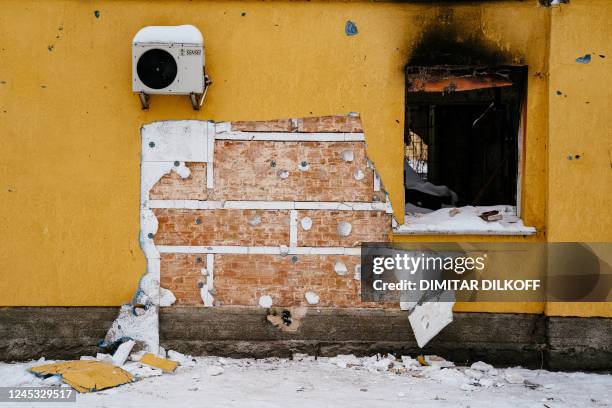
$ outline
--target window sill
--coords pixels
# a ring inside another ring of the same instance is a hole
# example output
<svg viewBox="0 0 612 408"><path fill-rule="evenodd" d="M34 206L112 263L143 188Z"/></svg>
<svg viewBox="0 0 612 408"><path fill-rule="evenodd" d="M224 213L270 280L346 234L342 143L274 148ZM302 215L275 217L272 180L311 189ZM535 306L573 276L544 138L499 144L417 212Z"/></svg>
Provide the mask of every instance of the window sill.
<svg viewBox="0 0 612 408"><path fill-rule="evenodd" d="M496 235L504 236L531 235L536 234L536 228L525 226L522 221L516 217L516 207L503 206L473 207L469 206L458 208L458 212L452 217L449 213L453 208L445 208L425 214L410 213L406 215L406 223L393 228L394 235L485 235L489 236ZM479 213L496 210L503 216L502 220L488 222L480 218Z"/></svg>

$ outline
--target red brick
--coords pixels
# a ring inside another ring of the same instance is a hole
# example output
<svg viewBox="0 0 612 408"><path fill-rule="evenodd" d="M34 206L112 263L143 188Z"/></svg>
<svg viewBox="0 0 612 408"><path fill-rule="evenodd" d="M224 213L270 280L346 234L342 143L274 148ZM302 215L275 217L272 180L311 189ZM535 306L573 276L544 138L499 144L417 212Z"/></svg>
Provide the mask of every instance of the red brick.
<svg viewBox="0 0 612 408"><path fill-rule="evenodd" d="M158 221L158 230L154 238L155 245L183 245L200 246L209 245L272 246L289 245L289 210L249 210L227 209L203 210L177 209L152 209ZM261 219L261 223L255 226L249 225L249 220L257 216Z"/></svg>
<svg viewBox="0 0 612 408"><path fill-rule="evenodd" d="M183 179L174 171L162 177L154 186L149 193L149 199L172 200L179 199L206 200L208 195L206 184L206 163L184 163L191 171L190 177Z"/></svg>

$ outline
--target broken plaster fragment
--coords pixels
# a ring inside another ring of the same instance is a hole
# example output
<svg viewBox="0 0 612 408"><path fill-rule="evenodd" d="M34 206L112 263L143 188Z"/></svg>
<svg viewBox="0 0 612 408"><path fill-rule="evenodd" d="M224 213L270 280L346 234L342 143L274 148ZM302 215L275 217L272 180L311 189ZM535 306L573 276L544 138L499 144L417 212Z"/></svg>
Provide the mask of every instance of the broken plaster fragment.
<svg viewBox="0 0 612 408"><path fill-rule="evenodd" d="M261 217L258 215L256 215L248 219L248 224L254 227L260 225L261 223Z"/></svg>
<svg viewBox="0 0 612 408"><path fill-rule="evenodd" d="M343 276L344 274L345 276L348 271L346 266L343 262L339 261L337 261L334 265L334 270L336 273L337 274Z"/></svg>
<svg viewBox="0 0 612 408"><path fill-rule="evenodd" d="M416 339L418 346L422 348L445 327L453 321L452 308L455 302L440 302L438 298L436 301L427 302L417 306L413 309L408 318Z"/></svg>
<svg viewBox="0 0 612 408"><path fill-rule="evenodd" d="M206 369L206 371L207 375L212 376L214 376L221 375L224 371L223 367L219 366L208 366Z"/></svg>
<svg viewBox="0 0 612 408"><path fill-rule="evenodd" d="M364 172L360 169L359 169L355 171L354 175L354 179L358 181L363 180L365 176Z"/></svg>
<svg viewBox="0 0 612 408"><path fill-rule="evenodd" d="M271 296L267 295L266 295L259 297L259 306L263 307L264 308L269 308L272 306L273 302Z"/></svg>
<svg viewBox="0 0 612 408"><path fill-rule="evenodd" d="M300 224L301 222L302 229L307 231L311 229L312 227L312 219L309 217L305 217L301 219Z"/></svg>
<svg viewBox="0 0 612 408"><path fill-rule="evenodd" d="M305 295L305 297L308 303L312 305L318 304L319 300L319 296L316 293L312 292L306 292Z"/></svg>
<svg viewBox="0 0 612 408"><path fill-rule="evenodd" d="M340 236L346 237L350 235L352 230L352 226L349 222L343 221L342 221L338 223L337 227L337 231Z"/></svg>
<svg viewBox="0 0 612 408"><path fill-rule="evenodd" d="M277 172L277 176L282 179L287 179L289 176L289 172L286 170L280 170Z"/></svg>
<svg viewBox="0 0 612 408"><path fill-rule="evenodd" d="M347 162L352 162L354 159L354 152L351 150L343 150L341 154L342 159Z"/></svg>

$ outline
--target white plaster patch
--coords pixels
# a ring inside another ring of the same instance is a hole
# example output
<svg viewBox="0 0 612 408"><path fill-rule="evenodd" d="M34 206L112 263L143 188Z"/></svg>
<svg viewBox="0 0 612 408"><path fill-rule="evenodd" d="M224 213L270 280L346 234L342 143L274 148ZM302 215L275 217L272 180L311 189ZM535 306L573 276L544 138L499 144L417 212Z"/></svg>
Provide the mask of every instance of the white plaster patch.
<svg viewBox="0 0 612 408"><path fill-rule="evenodd" d="M363 180L365 176L365 173L360 169L359 169L354 172L354 179L358 181Z"/></svg>
<svg viewBox="0 0 612 408"><path fill-rule="evenodd" d="M340 236L346 237L350 235L352 230L352 226L349 222L343 221L342 221L338 223L337 227L337 231Z"/></svg>
<svg viewBox="0 0 612 408"><path fill-rule="evenodd" d="M277 176L282 179L287 179L289 176L289 172L286 170L280 170L277 172Z"/></svg>
<svg viewBox="0 0 612 408"><path fill-rule="evenodd" d="M264 295L259 298L259 306L263 307L264 308L269 308L272 306L273 302L272 297L268 295Z"/></svg>
<svg viewBox="0 0 612 408"><path fill-rule="evenodd" d="M135 314L132 305L126 304L121 307L119 314L108 331L104 340L104 344L111 344L122 338L128 337L134 340L143 342L146 350L150 352L156 353L159 347L158 320L158 314L157 307L152 305L143 309L143 313L139 315Z"/></svg>
<svg viewBox="0 0 612 408"><path fill-rule="evenodd" d="M353 150L343 150L341 154L342 159L347 162L352 162L354 159L354 154Z"/></svg>
<svg viewBox="0 0 612 408"><path fill-rule="evenodd" d="M312 292L306 292L305 295L305 297L308 303L312 305L317 304L318 304L319 301L319 297L316 293Z"/></svg>
<svg viewBox="0 0 612 408"><path fill-rule="evenodd" d="M248 219L248 224L254 227L260 225L261 223L261 217L258 215L256 215Z"/></svg>
<svg viewBox="0 0 612 408"><path fill-rule="evenodd" d="M207 284L204 284L200 290L200 295L204 304L205 307L212 307L214 304L214 299L211 293Z"/></svg>
<svg viewBox="0 0 612 408"><path fill-rule="evenodd" d="M311 229L313 223L311 218L309 217L305 217L301 219L300 223L303 230L307 231Z"/></svg>
<svg viewBox="0 0 612 408"><path fill-rule="evenodd" d="M174 294L168 289L161 287L160 286L159 305L161 307L166 307L170 306L176 302L176 298Z"/></svg>
<svg viewBox="0 0 612 408"><path fill-rule="evenodd" d="M209 122L190 120L184 121L167 121L157 122L143 126L142 131L142 162L174 161L206 162L208 157L208 145L207 140L209 128L215 126Z"/></svg>
<svg viewBox="0 0 612 408"><path fill-rule="evenodd" d="M336 261L334 265L334 269L335 273L342 276L347 274L348 270L345 264L341 261Z"/></svg>

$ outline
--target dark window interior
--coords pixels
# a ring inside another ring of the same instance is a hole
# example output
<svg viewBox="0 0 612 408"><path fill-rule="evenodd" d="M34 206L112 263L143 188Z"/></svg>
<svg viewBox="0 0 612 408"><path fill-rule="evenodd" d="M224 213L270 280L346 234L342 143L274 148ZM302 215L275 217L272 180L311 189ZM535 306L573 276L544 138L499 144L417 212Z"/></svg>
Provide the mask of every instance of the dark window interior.
<svg viewBox="0 0 612 408"><path fill-rule="evenodd" d="M516 194L519 157L518 138L527 67L505 66L480 68L460 67L407 67L405 148L407 161L424 183L428 182L436 186L446 186L456 194L456 203L449 195L430 196L427 189L406 187L406 201L418 206L435 210L443 206L486 205L516 205Z"/></svg>

